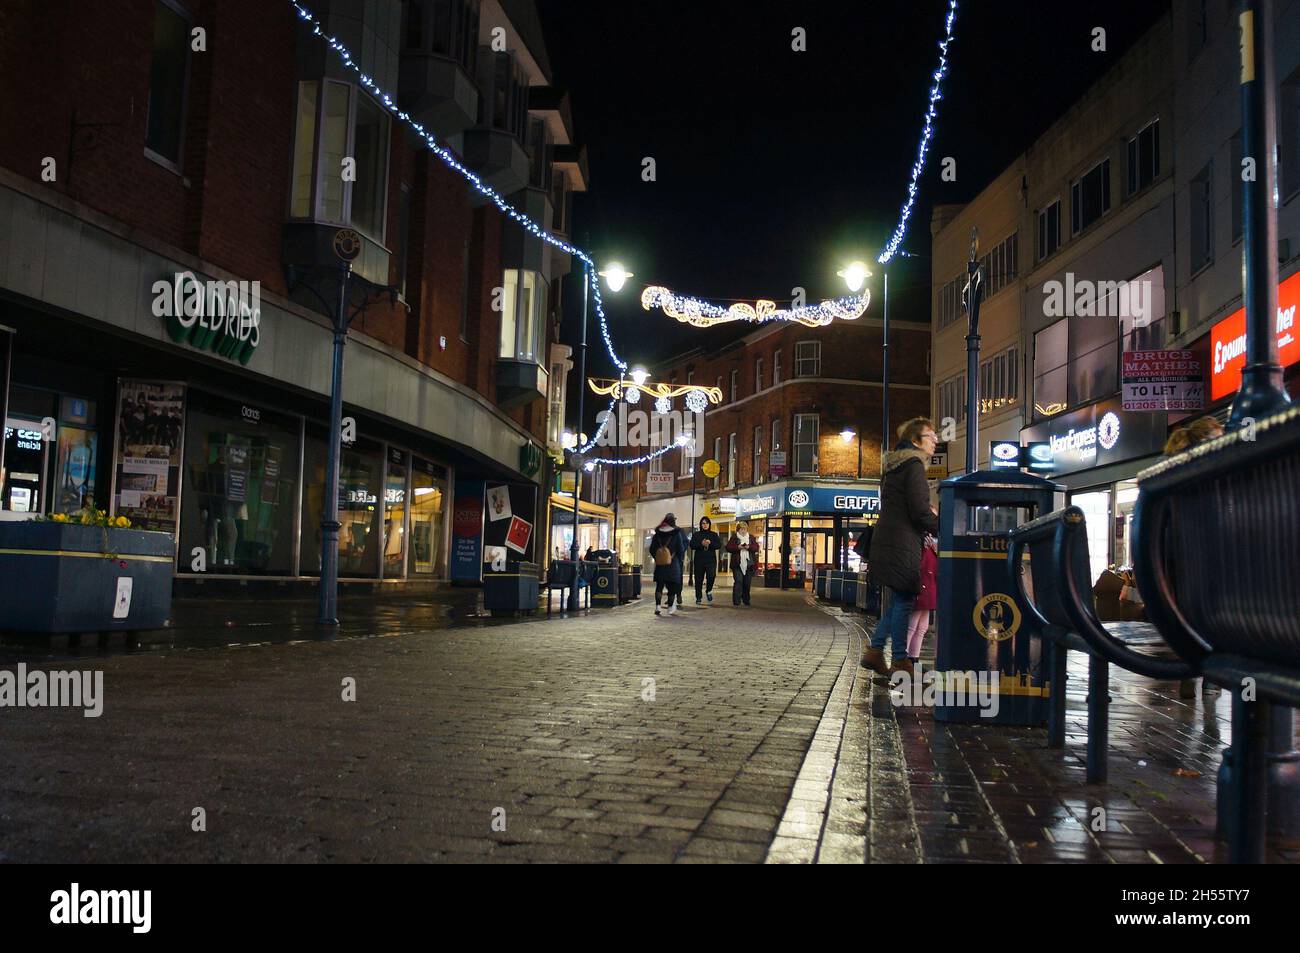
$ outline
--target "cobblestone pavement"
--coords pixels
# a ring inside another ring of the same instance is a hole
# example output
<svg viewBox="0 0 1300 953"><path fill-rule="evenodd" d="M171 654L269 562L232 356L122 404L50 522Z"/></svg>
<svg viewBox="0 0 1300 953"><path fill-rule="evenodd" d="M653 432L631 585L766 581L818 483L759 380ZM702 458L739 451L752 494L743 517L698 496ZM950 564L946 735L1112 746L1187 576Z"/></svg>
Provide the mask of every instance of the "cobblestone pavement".
<svg viewBox="0 0 1300 953"><path fill-rule="evenodd" d="M724 603L656 619L645 602L574 619L434 630L379 628L380 637L116 655L87 661L42 663L46 667L89 667L104 671L106 704L99 719L72 709L0 708L0 861L762 861L772 840L848 649L848 629L809 606L801 593L755 592L755 607L734 609ZM192 831L195 808L205 811L206 831ZM342 699L345 678L355 679L355 702Z"/></svg>
<svg viewBox="0 0 1300 953"><path fill-rule="evenodd" d="M963 725L938 723L929 708L893 706L887 688L862 675L855 682L826 819L815 851L818 862L1033 863L1103 863L1186 864L1227 862L1226 844L1215 839L1216 773L1230 739L1230 694L1214 687L1181 699L1178 682L1156 682L1111 666L1109 782L1091 786L1085 781L1087 656L1071 652L1069 666L1066 748L1047 749L1045 729L984 724ZM1300 844L1273 840L1267 856L1270 863L1300 862ZM846 620L855 641L875 623L858 615L828 608L828 614ZM933 632L922 649L923 664L934 661Z"/></svg>

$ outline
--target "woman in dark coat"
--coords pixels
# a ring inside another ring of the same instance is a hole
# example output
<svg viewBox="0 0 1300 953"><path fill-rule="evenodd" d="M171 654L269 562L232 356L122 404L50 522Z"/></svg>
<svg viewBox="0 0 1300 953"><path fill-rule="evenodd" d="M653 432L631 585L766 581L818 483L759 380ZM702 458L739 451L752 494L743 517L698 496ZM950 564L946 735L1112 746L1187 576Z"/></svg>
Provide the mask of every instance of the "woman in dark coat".
<svg viewBox="0 0 1300 953"><path fill-rule="evenodd" d="M654 564L653 578L656 585L655 596L655 614L660 616L660 600L665 588L668 594L668 615L675 615L677 607L677 600L681 592L683 580L683 561L688 548L688 540L684 531L677 527L674 513L668 513L651 538L648 548L649 555Z"/></svg>
<svg viewBox="0 0 1300 953"><path fill-rule="evenodd" d="M860 665L887 676L893 671L914 672L906 651L910 617L921 589L921 560L925 533L938 534L938 519L931 505L929 489L925 474L926 467L937 446L937 436L929 419L917 417L904 423L898 430L900 441L895 450L886 455L881 486L881 515L874 528L869 551L869 570L874 583L888 588L891 597L868 648L863 653ZM886 641L892 641L892 668L886 665L883 651Z"/></svg>
<svg viewBox="0 0 1300 953"><path fill-rule="evenodd" d="M710 603L714 600L712 593L716 577L718 553L722 547L720 536L711 529L711 519L706 516L700 519L697 531L690 537L690 548L693 554L693 566L695 582L695 604L700 605L705 595Z"/></svg>

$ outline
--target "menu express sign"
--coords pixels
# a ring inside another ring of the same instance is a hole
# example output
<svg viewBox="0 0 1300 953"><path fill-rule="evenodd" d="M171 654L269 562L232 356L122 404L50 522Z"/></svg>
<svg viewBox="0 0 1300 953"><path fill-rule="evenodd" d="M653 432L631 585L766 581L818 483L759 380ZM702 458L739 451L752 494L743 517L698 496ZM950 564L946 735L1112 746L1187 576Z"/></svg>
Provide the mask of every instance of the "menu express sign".
<svg viewBox="0 0 1300 953"><path fill-rule="evenodd" d="M1246 362L1246 330L1245 311L1243 307L1215 325L1211 332L1210 347L1210 398L1216 401L1238 390L1241 379L1241 372ZM1300 341L1297 337L1296 329L1297 306L1300 302L1300 271L1281 282L1278 288L1278 305L1275 326L1279 362L1284 368L1300 361Z"/></svg>

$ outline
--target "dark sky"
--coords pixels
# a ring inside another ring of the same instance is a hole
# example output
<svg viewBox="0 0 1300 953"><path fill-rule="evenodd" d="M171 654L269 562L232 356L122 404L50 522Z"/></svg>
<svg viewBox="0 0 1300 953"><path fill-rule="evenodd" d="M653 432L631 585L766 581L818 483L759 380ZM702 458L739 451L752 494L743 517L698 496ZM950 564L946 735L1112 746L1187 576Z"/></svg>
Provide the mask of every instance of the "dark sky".
<svg viewBox="0 0 1300 953"><path fill-rule="evenodd" d="M835 272L852 257L873 263L897 219L916 152L948 0L881 0L795 3L770 0L539 0L557 86L569 89L579 141L587 145L592 189L574 202L575 239L602 262L618 258L637 276L619 299L606 295L615 342L624 359L648 364L698 344L702 333L640 308L637 298L643 282L718 300L789 299L791 287L804 286L811 301L846 292ZM1155 0L1108 0L1068 3L1051 0L965 0L959 4L932 149L904 248L928 256L930 206L968 200L1099 77L1169 5ZM924 256L891 268L891 316L910 308L927 320L929 263ZM588 374L610 372L592 320ZM939 159L957 159L957 182L939 180ZM1091 51L1092 29L1106 28L1108 53ZM642 157L656 159L657 182L641 181ZM807 52L791 51L791 30L807 31ZM577 319L571 312L563 330L565 342L577 341ZM581 299L576 279L567 292L570 304Z"/></svg>

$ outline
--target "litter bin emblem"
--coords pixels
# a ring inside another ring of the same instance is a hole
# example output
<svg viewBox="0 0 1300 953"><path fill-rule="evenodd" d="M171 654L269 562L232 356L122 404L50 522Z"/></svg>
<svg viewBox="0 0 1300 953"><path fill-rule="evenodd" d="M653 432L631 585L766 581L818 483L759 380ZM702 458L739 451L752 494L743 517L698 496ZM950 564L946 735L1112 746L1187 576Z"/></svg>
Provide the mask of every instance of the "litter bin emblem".
<svg viewBox="0 0 1300 953"><path fill-rule="evenodd" d="M986 595L977 602L972 613L974 625L981 636L991 642L1005 641L1013 637L1018 630L1021 622L1021 613L1013 598L1007 594L995 592Z"/></svg>

